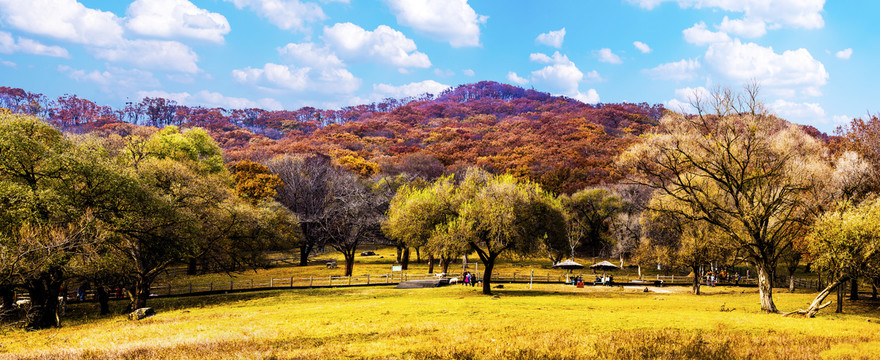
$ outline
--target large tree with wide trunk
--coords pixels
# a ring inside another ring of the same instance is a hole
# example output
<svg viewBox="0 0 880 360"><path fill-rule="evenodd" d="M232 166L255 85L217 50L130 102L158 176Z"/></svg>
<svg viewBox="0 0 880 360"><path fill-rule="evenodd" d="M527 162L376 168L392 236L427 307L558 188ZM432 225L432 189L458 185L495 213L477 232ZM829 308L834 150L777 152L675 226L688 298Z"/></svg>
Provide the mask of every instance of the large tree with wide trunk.
<svg viewBox="0 0 880 360"><path fill-rule="evenodd" d="M115 199L125 188L125 178L99 145L85 138L73 141L43 121L32 117L3 114L0 118L0 286L4 295L4 308L8 308L10 290L16 287L27 291L31 297L31 306L28 312L28 328L42 328L59 325L60 320L57 315L59 291L67 279L74 273L72 269L83 264L77 262L78 255L93 243L101 241L103 237L98 235L102 226L100 220L111 215L115 207Z"/></svg>
<svg viewBox="0 0 880 360"><path fill-rule="evenodd" d="M542 249L547 243L558 244L566 242L566 229L565 220L558 200L534 183L519 181L510 175L495 176L478 169L471 168L453 191L453 210L444 223L438 225L429 240L428 246L436 250L476 252L483 264L484 269L482 290L484 294L491 294L491 278L495 263L501 254L521 255L531 255Z"/></svg>
<svg viewBox="0 0 880 360"><path fill-rule="evenodd" d="M698 114L692 117L670 112L662 119L658 131L622 154L617 165L628 172L631 180L653 188L682 205L674 213L718 228L757 270L761 309L768 312L778 312L772 297L772 281L778 260L792 245L792 239L804 236L815 204L808 200L811 189L822 187L828 167L823 144L808 135L798 127L766 113L757 98L757 87L749 87L743 96L725 90L717 91L709 101L694 100ZM705 111L710 108L715 110L711 115Z"/></svg>

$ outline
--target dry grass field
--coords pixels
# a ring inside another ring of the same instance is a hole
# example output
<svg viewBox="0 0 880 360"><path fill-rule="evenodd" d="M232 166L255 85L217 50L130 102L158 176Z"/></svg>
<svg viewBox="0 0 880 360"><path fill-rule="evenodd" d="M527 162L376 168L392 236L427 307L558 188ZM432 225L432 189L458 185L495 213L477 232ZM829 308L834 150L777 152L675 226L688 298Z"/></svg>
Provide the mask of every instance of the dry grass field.
<svg viewBox="0 0 880 360"><path fill-rule="evenodd" d="M580 289L558 284L537 284L528 290L528 284L506 284L492 296L481 295L479 289L460 286L427 289L401 290L385 287L286 290L150 300L158 315L139 321L127 321L124 315L97 318L94 304L72 304L62 328L31 332L5 329L0 340L0 359L320 359L353 358L386 359L742 359L868 359L880 357L880 313L878 303L864 300L846 304L845 314L822 312L816 319L790 318L761 313L755 289L715 287L696 297L683 288L666 287L645 293L642 288L602 287ZM806 306L813 294L779 292L774 296L781 310ZM125 304L116 303L117 311Z"/></svg>

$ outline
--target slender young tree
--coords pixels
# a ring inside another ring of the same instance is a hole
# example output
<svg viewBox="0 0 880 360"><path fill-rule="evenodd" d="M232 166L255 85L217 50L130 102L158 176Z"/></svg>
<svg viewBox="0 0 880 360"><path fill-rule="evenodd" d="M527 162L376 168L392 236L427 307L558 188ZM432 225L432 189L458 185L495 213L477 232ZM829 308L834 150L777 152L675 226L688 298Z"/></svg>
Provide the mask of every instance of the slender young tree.
<svg viewBox="0 0 880 360"><path fill-rule="evenodd" d="M790 312L785 315L798 313L812 318L823 308L832 302L822 304L826 297L837 288L838 313L842 310L843 295L840 289L848 280L862 276L869 278L877 278L880 274L880 199L873 199L856 206L841 205L841 209L824 214L816 223L809 234L809 250L813 258L813 267L830 276L828 285L816 297L807 309Z"/></svg>

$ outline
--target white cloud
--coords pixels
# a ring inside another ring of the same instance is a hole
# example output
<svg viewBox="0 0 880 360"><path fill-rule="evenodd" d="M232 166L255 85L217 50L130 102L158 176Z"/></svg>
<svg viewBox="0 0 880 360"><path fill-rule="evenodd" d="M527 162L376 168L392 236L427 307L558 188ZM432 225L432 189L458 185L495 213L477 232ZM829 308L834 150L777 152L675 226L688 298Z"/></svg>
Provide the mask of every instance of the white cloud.
<svg viewBox="0 0 880 360"><path fill-rule="evenodd" d="M368 31L352 23L338 23L330 27L325 27L323 38L327 44L336 50L337 54L348 60L371 59L379 63L387 63L404 68L410 67L427 68L431 66L431 62L426 54L417 51L417 46L413 40L406 38L404 34L385 25L380 25L373 31Z"/></svg>
<svg viewBox="0 0 880 360"><path fill-rule="evenodd" d="M702 67L698 59L684 59L677 62L665 63L651 69L646 69L641 71L655 79L672 80L680 81L689 80L694 80L697 76L697 72Z"/></svg>
<svg viewBox="0 0 880 360"><path fill-rule="evenodd" d="M254 101L246 98L228 97L220 93L203 90L191 95L189 92L171 93L163 91L140 91L137 93L139 100L146 97L155 98L163 98L176 101L179 104L188 106L219 107L230 109L257 108L272 110L281 110L283 108L279 102L270 98L265 98Z"/></svg>
<svg viewBox="0 0 880 360"><path fill-rule="evenodd" d="M547 33L543 33L539 35L536 39L537 43L557 48L561 48L563 43L566 32L564 26L562 29L555 31L550 31Z"/></svg>
<svg viewBox="0 0 880 360"><path fill-rule="evenodd" d="M542 54L531 54L530 59L535 62L549 64L547 67L531 72L531 83L538 87L545 88L558 95L562 95L577 99L586 103L595 103L599 102L599 96L595 90L591 89L585 94L579 91L579 83L584 79L584 75L570 59L556 51L552 57Z"/></svg>
<svg viewBox="0 0 880 360"><path fill-rule="evenodd" d="M328 47L317 47L312 43L305 43L299 44L291 43L283 47L278 49L279 53L287 60L297 64L314 67L343 67L346 65Z"/></svg>
<svg viewBox="0 0 880 360"><path fill-rule="evenodd" d="M838 124L848 124L852 121L852 117L844 115L836 115L832 117L832 122Z"/></svg>
<svg viewBox="0 0 880 360"><path fill-rule="evenodd" d="M34 40L20 37L16 41L10 33L0 31L0 53L12 54L18 52L30 54L66 58L70 57L67 50L58 46L48 46Z"/></svg>
<svg viewBox="0 0 880 360"><path fill-rule="evenodd" d="M198 7L188 0L137 0L130 4L127 11L128 19L126 23L127 28L139 34L167 38L186 37L206 40L218 43L223 43L224 37L230 30L230 26L227 20L223 15L205 10Z"/></svg>
<svg viewBox="0 0 880 360"><path fill-rule="evenodd" d="M530 61L534 62L543 63L550 63L554 62L554 59L547 55L542 53L531 53L530 56ZM561 61L562 59L567 60L567 57L565 57L558 52L555 52L554 57Z"/></svg>
<svg viewBox="0 0 880 360"><path fill-rule="evenodd" d="M321 8L317 4L309 2L305 3L298 0L225 0L223 1L231 2L239 9L248 7L260 16L267 19L271 23L284 30L302 31L306 30L308 23L326 19L326 16Z"/></svg>
<svg viewBox="0 0 880 360"><path fill-rule="evenodd" d="M740 36L746 38L757 38L766 34L766 26L765 22L757 19L751 18L731 20L725 15L721 24L716 27L723 32Z"/></svg>
<svg viewBox="0 0 880 360"><path fill-rule="evenodd" d="M488 16L478 15L470 6L467 0L386 0L396 17L399 24L410 27L433 38L443 41L447 41L452 47L459 47L480 46L480 25L486 22Z"/></svg>
<svg viewBox="0 0 880 360"><path fill-rule="evenodd" d="M686 114L690 114L694 113L694 109L689 103L681 101L677 99L672 99L664 103L665 108L676 112Z"/></svg>
<svg viewBox="0 0 880 360"><path fill-rule="evenodd" d="M305 67L297 68L293 66L266 63L263 68L249 68L232 70L232 75L235 80L241 83L251 84L261 87L289 90L297 92L309 92L331 94L349 94L360 88L361 80L343 68L317 68Z"/></svg>
<svg viewBox="0 0 880 360"><path fill-rule="evenodd" d="M435 68L434 70L434 74L441 77L449 77L454 75L455 73L454 71L446 69L446 70Z"/></svg>
<svg viewBox="0 0 880 360"><path fill-rule="evenodd" d="M678 112L688 114L692 114L696 112L696 110L691 104L693 103L707 101L711 96L710 91L703 87L699 87L693 88L687 87L685 88L680 88L675 90L675 98L672 99L664 103L664 106L669 109Z"/></svg>
<svg viewBox="0 0 880 360"><path fill-rule="evenodd" d="M606 48L598 50L598 61L602 62L614 64L621 64L622 62L621 58L617 55L613 53L610 49Z"/></svg>
<svg viewBox="0 0 880 360"><path fill-rule="evenodd" d="M604 81L605 79L601 77L601 75L595 70L593 70L585 74L586 78L588 81L597 82Z"/></svg>
<svg viewBox="0 0 880 360"><path fill-rule="evenodd" d="M124 40L113 48L99 48L93 50L95 57L111 61L131 63L144 68L166 70L193 73L200 72L197 63L198 57L192 49L182 43L174 41L144 40Z"/></svg>
<svg viewBox="0 0 880 360"><path fill-rule="evenodd" d="M652 50L648 45L640 41L634 41L633 44L641 53L646 54L651 52Z"/></svg>
<svg viewBox="0 0 880 360"><path fill-rule="evenodd" d="M768 105L768 109L773 112L778 116L789 121L803 124L807 123L815 124L827 122L824 109L818 103L799 103L791 102L779 99Z"/></svg>
<svg viewBox="0 0 880 360"><path fill-rule="evenodd" d="M853 52L852 48L848 48L843 50L842 50L835 53L835 56L839 59L847 60L851 58Z"/></svg>
<svg viewBox="0 0 880 360"><path fill-rule="evenodd" d="M753 43L742 43L737 39L731 42L711 44L705 55L705 62L718 73L735 83L745 83L754 79L758 79L761 85L772 91L776 89L790 94L798 88L805 96L816 96L821 94L820 87L825 85L829 76L822 63L813 58L806 49L801 49L785 51L781 54L775 53L771 47L763 47Z"/></svg>
<svg viewBox="0 0 880 360"><path fill-rule="evenodd" d="M529 80L521 77L519 76L514 72L508 72L507 77L508 80L513 83L519 85L523 85L528 84Z"/></svg>
<svg viewBox="0 0 880 360"><path fill-rule="evenodd" d="M826 0L627 0L631 3L635 3L646 9L652 9L664 2L675 2L682 8L716 8L726 11L743 13L745 18L757 19L768 23L808 29L815 29L824 27L824 21L821 14Z"/></svg>
<svg viewBox="0 0 880 360"><path fill-rule="evenodd" d="M70 78L79 82L95 83L104 92L122 98L124 94L129 94L138 89L156 87L160 86L159 81L155 78L151 72L135 69L128 70L107 65L106 70L102 71L93 70L89 71L79 69L75 69L65 65L60 65L57 70Z"/></svg>
<svg viewBox="0 0 880 360"><path fill-rule="evenodd" d="M704 22L701 22L694 25L693 27L683 30L683 34L686 42L701 46L714 43L725 42L729 42L731 39L725 32L713 32L709 30Z"/></svg>
<svg viewBox="0 0 880 360"><path fill-rule="evenodd" d="M475 71L471 69L466 69L462 71L463 74L467 76L471 77L475 76Z"/></svg>
<svg viewBox="0 0 880 360"><path fill-rule="evenodd" d="M5 60L0 59L0 64L2 64L4 66L12 68L16 68L17 66L17 64L13 62Z"/></svg>
<svg viewBox="0 0 880 360"><path fill-rule="evenodd" d="M578 92L574 97L576 99L584 103L591 104L596 104L600 102L600 97L595 89L589 89L586 94Z"/></svg>
<svg viewBox="0 0 880 360"><path fill-rule="evenodd" d="M437 95L449 88L449 85L442 84L432 80L425 80L427 81L416 82L408 84L397 86L382 83L373 85L374 92L371 98L378 100L384 99L389 97L394 98L416 97L427 93Z"/></svg>
<svg viewBox="0 0 880 360"><path fill-rule="evenodd" d="M112 13L88 8L75 0L0 0L0 12L3 22L7 25L28 32L88 45L105 46L115 44L121 41L123 32L119 17Z"/></svg>

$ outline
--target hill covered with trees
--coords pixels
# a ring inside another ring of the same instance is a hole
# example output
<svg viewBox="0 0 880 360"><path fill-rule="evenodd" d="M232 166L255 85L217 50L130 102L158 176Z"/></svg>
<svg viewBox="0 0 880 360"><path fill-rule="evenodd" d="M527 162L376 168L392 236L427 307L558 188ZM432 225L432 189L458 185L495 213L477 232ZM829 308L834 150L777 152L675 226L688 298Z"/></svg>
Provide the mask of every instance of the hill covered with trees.
<svg viewBox="0 0 880 360"><path fill-rule="evenodd" d="M296 110L228 109L185 106L164 98L145 98L138 103L130 103L121 109L113 109L73 95L65 95L54 100L20 89L0 87L0 106L16 112L40 116L70 132L96 131L124 135L132 133L136 126L177 126L206 128L223 150L227 161L247 160L264 161L284 153L320 153L330 155L339 163L363 175L408 173L432 179L444 173L462 172L467 166L476 165L496 173L511 173L518 178L531 180L556 193L571 193L587 186L615 182L619 177L612 169L613 159L642 134L655 127L665 109L660 105L622 103L590 105L568 98L493 82L484 81L452 88L438 95L425 94L418 98L386 99L381 102L329 110L307 107Z"/></svg>

